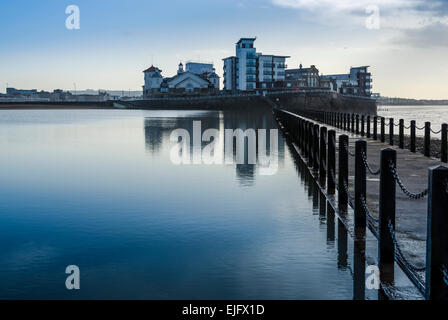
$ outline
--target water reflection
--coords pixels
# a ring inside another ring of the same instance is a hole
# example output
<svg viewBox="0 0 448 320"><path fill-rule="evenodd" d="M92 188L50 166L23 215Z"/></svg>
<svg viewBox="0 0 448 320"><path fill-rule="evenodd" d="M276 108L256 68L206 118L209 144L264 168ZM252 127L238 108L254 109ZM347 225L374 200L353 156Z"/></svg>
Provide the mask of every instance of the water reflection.
<svg viewBox="0 0 448 320"><path fill-rule="evenodd" d="M189 134L190 138L190 149L195 153L194 138L194 121L200 121L201 136L208 129L219 129L219 141L215 142L221 147L215 149L215 152L219 152L223 154L226 149L227 141L224 137L224 133L226 129L234 130L239 129L245 131L249 129L259 130L260 129L266 130L266 141L260 141L259 134L255 135L255 147L257 158L257 163L251 163L249 156L249 151L250 143L247 136L241 149L237 150L238 146L237 139L235 136L232 144L233 160L235 162L235 175L241 186L250 186L254 184L257 171L257 165L260 166L259 161L260 143L263 143L266 150L266 157L274 156L279 166L284 165L284 152L285 145L283 140L279 134L277 137L276 149L272 149L270 130L273 129L277 130L278 127L270 113L262 112L254 112L254 110L249 111L221 112L210 112L187 116L180 118L164 117L160 118L147 117L144 121L145 141L146 148L151 154L158 153L162 147L162 144L170 145L170 136L173 131L177 129L185 129ZM237 154L240 150L244 154L243 163L237 163ZM199 138L202 149L210 143Z"/></svg>
<svg viewBox="0 0 448 320"><path fill-rule="evenodd" d="M331 210L302 163L291 156L292 151L280 133L278 146L279 170L274 176L260 176L261 163L249 164L246 158L242 165L175 165L170 162L170 134L174 128L183 128L192 133L194 120L201 120L202 128L234 128L275 129L276 125L269 110L252 110L245 112L199 112L176 115L168 112L136 111L114 112L114 117L105 109L92 116L92 112L62 111L52 114L52 122L33 123L35 118L47 119L48 113L34 114L31 121L25 113L9 112L10 124L0 127L0 166L9 170L0 170L0 193L2 197L0 204L0 298L65 299L353 299L353 278L349 270L353 262L351 243ZM81 267L81 290L75 295L64 288L65 268L70 263ZM77 119L67 126L65 119Z"/></svg>

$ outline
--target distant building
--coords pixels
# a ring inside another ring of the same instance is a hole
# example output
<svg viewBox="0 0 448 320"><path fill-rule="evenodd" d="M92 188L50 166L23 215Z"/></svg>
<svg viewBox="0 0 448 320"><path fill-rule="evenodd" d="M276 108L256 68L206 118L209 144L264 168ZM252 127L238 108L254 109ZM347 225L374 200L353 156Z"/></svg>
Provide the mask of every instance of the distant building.
<svg viewBox="0 0 448 320"><path fill-rule="evenodd" d="M143 97L150 97L162 93L170 93L174 94L179 93L207 93L219 91L220 78L215 72L212 64L210 69L210 65L197 63L189 65L189 70L193 70L196 72L184 71L183 64L180 62L176 76L164 78L162 76L162 70L152 66L144 71L144 75L145 83L143 87Z"/></svg>
<svg viewBox="0 0 448 320"><path fill-rule="evenodd" d="M338 74L321 76L321 78L326 79L331 79L335 81L337 86L337 91L342 94L358 95L371 97L372 79L371 74L368 70L369 66L362 66L360 67L350 67L350 73L346 74Z"/></svg>
<svg viewBox="0 0 448 320"><path fill-rule="evenodd" d="M285 61L289 56L264 55L256 52L254 45L256 38L241 38L236 44L236 56L232 56L224 59L224 90L229 91L252 91L258 89L267 89L271 88L282 87L285 79Z"/></svg>
<svg viewBox="0 0 448 320"><path fill-rule="evenodd" d="M288 69L285 71L286 75L287 88L292 86L288 86L288 83L297 83L299 87L310 87L315 88L320 87L320 82L319 71L314 64L307 68L303 68L302 64L300 64L298 69Z"/></svg>
<svg viewBox="0 0 448 320"><path fill-rule="evenodd" d="M211 73L214 72L214 67L212 63L203 63L188 61L185 66L185 71L197 74Z"/></svg>
<svg viewBox="0 0 448 320"><path fill-rule="evenodd" d="M37 90L35 89L28 90L20 89L11 88L7 88L6 90L6 94L10 96L25 95L29 95L36 94L37 92Z"/></svg>

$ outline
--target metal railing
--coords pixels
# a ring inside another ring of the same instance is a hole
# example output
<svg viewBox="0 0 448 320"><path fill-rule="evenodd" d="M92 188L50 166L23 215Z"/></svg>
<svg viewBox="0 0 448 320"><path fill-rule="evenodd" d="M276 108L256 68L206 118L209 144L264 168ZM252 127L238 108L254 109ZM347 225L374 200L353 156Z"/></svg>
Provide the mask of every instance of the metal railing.
<svg viewBox="0 0 448 320"><path fill-rule="evenodd" d="M380 155L380 167L376 170L369 164L366 141L360 139L355 142L354 152L350 151L349 137L344 134L338 136L338 149L335 129L321 126L310 119L314 119L330 124L335 127L351 130L359 129L355 122L359 117L353 115L329 113L309 114L309 117L301 116L279 108L275 103L271 101L275 116L297 146L304 158L308 159L308 166L315 174L320 186L329 196L337 194L337 210L342 214L347 213L348 205L354 210L354 238L357 243L365 241L365 233L368 228L378 240L378 256L381 284L392 285L395 279L394 266L396 262L407 276L427 299L448 299L448 234L445 228L448 223L448 216L445 211L448 206L448 168L443 166L429 168L429 181L426 189L417 193L410 192L399 176L396 161L397 150L390 148L382 149ZM425 198L428 203L428 220L426 245L427 251L425 265L415 265L404 254L395 231L395 212L397 183L400 190L412 201ZM368 173L372 175L379 175L379 205L377 218L369 209L366 185ZM353 192L350 192L349 177L349 156L354 156L355 170ZM389 127L397 126L391 121ZM336 168L336 155L339 160ZM372 134L368 127L367 134ZM421 275L425 272L424 281Z"/></svg>
<svg viewBox="0 0 448 320"><path fill-rule="evenodd" d="M345 130L383 142L386 142L386 126L388 129L388 142L391 146L398 142L398 148L405 149L405 129L409 131L408 147L411 152L421 151L427 157L431 157L431 134L440 135L440 161L448 163L448 123L443 123L439 130L432 130L430 122L425 122L424 126L418 127L415 120L410 121L409 125L405 125L404 119L399 119L398 123L394 118L386 118L374 115L367 115L351 113L343 113L323 111L307 110L302 110L299 114L308 118ZM417 150L417 142L416 134L417 130L424 131L423 144L422 148ZM396 141L395 128L398 128L398 141Z"/></svg>

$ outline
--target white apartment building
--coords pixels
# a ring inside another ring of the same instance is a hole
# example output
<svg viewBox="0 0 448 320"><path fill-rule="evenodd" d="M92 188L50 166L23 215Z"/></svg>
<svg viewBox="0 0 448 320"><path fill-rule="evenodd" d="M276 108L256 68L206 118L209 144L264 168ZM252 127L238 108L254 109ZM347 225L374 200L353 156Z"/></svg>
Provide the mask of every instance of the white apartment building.
<svg viewBox="0 0 448 320"><path fill-rule="evenodd" d="M285 79L285 61L288 56L264 55L256 52L254 45L256 38L241 38L236 44L236 56L229 57L224 59L224 90L229 91L249 91L261 88L269 88L282 87Z"/></svg>

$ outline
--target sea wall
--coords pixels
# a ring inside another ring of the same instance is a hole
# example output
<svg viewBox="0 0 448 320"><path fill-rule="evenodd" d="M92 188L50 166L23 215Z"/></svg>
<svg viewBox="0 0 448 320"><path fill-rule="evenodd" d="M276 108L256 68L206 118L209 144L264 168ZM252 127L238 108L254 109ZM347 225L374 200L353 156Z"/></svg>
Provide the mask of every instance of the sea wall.
<svg viewBox="0 0 448 320"><path fill-rule="evenodd" d="M116 108L155 109L189 109L224 110L258 108L271 108L271 104L266 100L269 99L278 106L293 112L299 110L315 110L339 112L354 112L373 115L376 115L377 109L375 100L369 98L344 96L333 92L313 91L292 92L270 93L265 96L255 94L239 95L222 95L203 97L150 99L134 101L119 102L113 103Z"/></svg>
<svg viewBox="0 0 448 320"><path fill-rule="evenodd" d="M349 113L354 112L362 114L377 115L377 108L376 101L372 99L362 97L346 96L331 92L305 92L299 93L289 94L270 95L271 100L275 103L292 112L300 110L314 110Z"/></svg>

